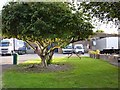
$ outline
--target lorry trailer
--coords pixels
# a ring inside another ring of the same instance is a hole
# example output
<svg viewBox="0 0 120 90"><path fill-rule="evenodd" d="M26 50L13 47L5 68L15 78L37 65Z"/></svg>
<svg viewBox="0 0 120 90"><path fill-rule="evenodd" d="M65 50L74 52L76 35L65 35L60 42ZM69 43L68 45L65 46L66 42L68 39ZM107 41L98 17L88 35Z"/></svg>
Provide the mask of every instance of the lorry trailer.
<svg viewBox="0 0 120 90"><path fill-rule="evenodd" d="M104 38L103 38L96 40L96 45L95 46L96 50L100 50L101 55L102 54L106 53L107 55L107 53L110 54L114 53L119 54L120 50L118 41L119 39L119 37L106 37Z"/></svg>

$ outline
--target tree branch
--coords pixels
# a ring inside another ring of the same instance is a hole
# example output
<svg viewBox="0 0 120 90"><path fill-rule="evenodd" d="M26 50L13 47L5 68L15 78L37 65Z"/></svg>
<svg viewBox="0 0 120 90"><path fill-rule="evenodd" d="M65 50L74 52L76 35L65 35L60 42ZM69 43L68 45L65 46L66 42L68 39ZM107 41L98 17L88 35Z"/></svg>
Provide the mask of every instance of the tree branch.
<svg viewBox="0 0 120 90"><path fill-rule="evenodd" d="M29 41L25 40L25 42L27 42L34 51L36 49L31 45Z"/></svg>

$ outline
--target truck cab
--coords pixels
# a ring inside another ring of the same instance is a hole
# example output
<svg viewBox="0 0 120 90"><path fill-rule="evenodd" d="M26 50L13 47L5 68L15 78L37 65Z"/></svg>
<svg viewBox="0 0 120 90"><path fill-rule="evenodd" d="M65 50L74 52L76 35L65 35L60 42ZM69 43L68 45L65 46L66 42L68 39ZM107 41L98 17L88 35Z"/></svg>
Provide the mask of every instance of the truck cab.
<svg viewBox="0 0 120 90"><path fill-rule="evenodd" d="M2 41L1 39L0 46L0 53L1 55L6 54L12 54L13 49L12 45L13 46L12 40L8 39L3 39Z"/></svg>

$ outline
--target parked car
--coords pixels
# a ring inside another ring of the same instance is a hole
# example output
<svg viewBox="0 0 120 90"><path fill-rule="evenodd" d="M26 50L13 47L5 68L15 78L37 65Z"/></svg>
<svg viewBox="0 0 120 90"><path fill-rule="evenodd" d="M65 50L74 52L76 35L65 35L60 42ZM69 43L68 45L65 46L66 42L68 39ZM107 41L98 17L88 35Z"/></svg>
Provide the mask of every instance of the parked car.
<svg viewBox="0 0 120 90"><path fill-rule="evenodd" d="M65 54L69 54L73 53L84 54L84 49L82 44L74 44L76 45L69 44L69 45L62 49L64 55Z"/></svg>
<svg viewBox="0 0 120 90"><path fill-rule="evenodd" d="M69 45L67 46L66 47L62 49L63 54L70 54L74 51L73 50L72 46Z"/></svg>

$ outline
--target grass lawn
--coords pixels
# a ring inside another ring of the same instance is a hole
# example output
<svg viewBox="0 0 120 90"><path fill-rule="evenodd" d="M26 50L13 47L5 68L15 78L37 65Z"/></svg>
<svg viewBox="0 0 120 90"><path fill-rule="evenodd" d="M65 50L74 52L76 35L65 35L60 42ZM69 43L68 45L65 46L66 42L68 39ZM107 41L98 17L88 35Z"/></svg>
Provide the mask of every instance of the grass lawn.
<svg viewBox="0 0 120 90"><path fill-rule="evenodd" d="M38 73L26 72L26 73L14 71L15 70L9 70L3 73L3 87L8 88L118 88L118 67L112 65L107 62L106 62L102 60L94 59L87 57L82 57L81 61L80 59L76 57L72 57L70 58L56 58L52 61L55 63L61 63L68 64L72 65L72 68L70 70L64 71L52 72L44 73L46 72ZM34 60L34 62L39 62L38 60Z"/></svg>

